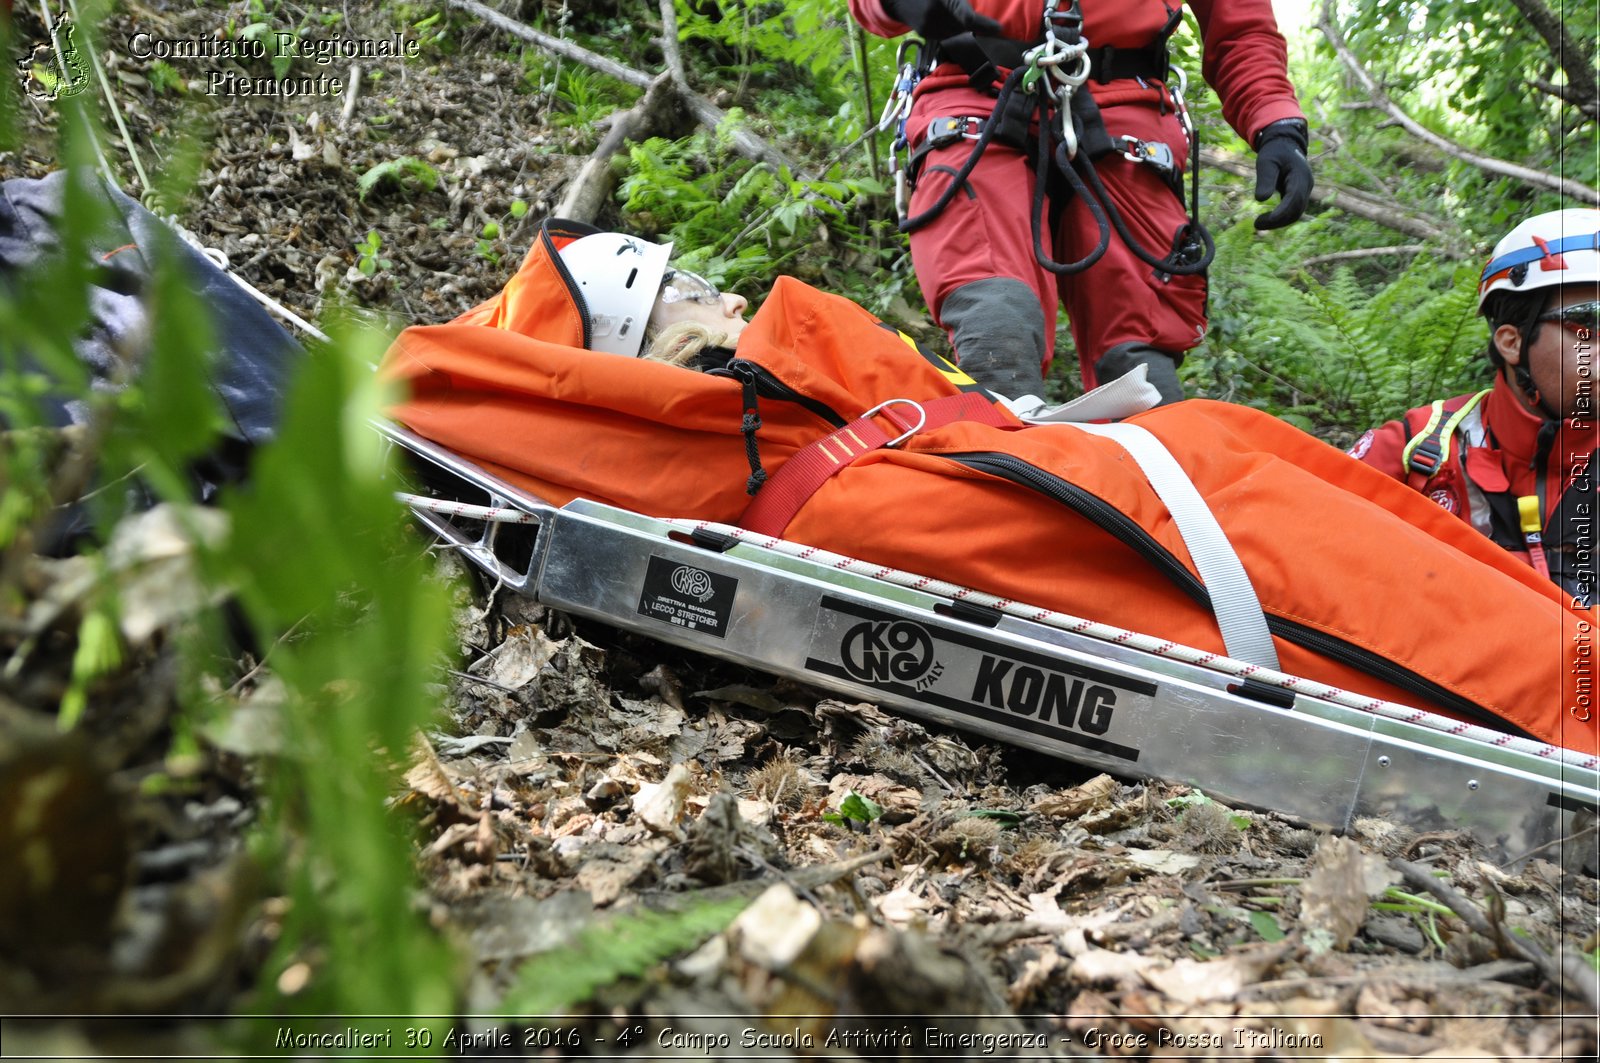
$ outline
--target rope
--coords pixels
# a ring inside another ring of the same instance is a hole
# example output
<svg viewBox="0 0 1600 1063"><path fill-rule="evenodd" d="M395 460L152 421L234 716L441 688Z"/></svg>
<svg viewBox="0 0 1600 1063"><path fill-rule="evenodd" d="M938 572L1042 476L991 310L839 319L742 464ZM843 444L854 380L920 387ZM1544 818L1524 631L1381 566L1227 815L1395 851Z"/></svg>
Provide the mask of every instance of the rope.
<svg viewBox="0 0 1600 1063"><path fill-rule="evenodd" d="M526 525L540 523L540 517L510 506L481 506L395 491L394 497L403 504L415 509L420 509L447 516L493 523L517 524Z"/></svg>
<svg viewBox="0 0 1600 1063"><path fill-rule="evenodd" d="M207 245L179 222L175 213L159 215L184 241L204 256L262 306L323 343L331 342L326 334L234 272L225 253ZM141 186L143 204L152 208L153 187L109 80L94 48L86 47L82 49L87 55ZM56 51L58 62L66 73L56 36L56 24L49 11L47 0L39 0L41 19ZM111 185L120 188L120 182L103 151L99 136L91 138L102 173ZM77 27L85 26L78 8L77 0L64 0Z"/></svg>
<svg viewBox="0 0 1600 1063"><path fill-rule="evenodd" d="M138 178L144 196L149 197L153 191L153 186L136 149L133 137L127 126L109 80L95 48L89 45L83 49L93 70ZM65 7L69 10L76 25L86 34L90 31L81 16L76 0L65 0ZM45 0L40 0L41 10L44 14L47 31L54 37ZM102 153L100 158L103 165L106 161Z"/></svg>
<svg viewBox="0 0 1600 1063"><path fill-rule="evenodd" d="M941 580L713 522L670 518L663 523L690 530L706 529L777 553L823 564L829 567L954 600L968 601L1026 620L1218 672L1241 680L1248 679L1356 710L1417 725L1489 746L1530 754L1552 762L1585 770L1600 768L1600 758L1368 696L1180 644L1054 610L1012 601Z"/></svg>

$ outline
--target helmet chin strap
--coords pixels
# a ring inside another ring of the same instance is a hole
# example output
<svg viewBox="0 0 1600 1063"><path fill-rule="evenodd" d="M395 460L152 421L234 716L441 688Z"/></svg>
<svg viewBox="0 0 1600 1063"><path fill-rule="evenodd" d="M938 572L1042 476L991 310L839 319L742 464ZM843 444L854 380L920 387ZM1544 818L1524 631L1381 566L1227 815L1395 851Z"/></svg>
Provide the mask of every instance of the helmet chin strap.
<svg viewBox="0 0 1600 1063"><path fill-rule="evenodd" d="M1536 438L1535 452L1530 462L1530 468L1542 468L1557 437L1561 418L1559 414L1551 410L1542 393L1534 381L1528 367L1531 344L1530 329L1522 332L1521 358L1513 370L1514 381L1522 391L1528 403L1541 414L1543 420ZM1536 321L1534 328L1539 327Z"/></svg>
<svg viewBox="0 0 1600 1063"><path fill-rule="evenodd" d="M1542 392L1533 379L1529 368L1531 348L1535 334L1542 325L1536 318L1526 326L1519 330L1521 339L1521 356L1517 365L1513 367L1513 375L1515 382L1525 397L1529 405L1539 413L1549 423L1559 423L1562 419L1561 415L1551 408Z"/></svg>

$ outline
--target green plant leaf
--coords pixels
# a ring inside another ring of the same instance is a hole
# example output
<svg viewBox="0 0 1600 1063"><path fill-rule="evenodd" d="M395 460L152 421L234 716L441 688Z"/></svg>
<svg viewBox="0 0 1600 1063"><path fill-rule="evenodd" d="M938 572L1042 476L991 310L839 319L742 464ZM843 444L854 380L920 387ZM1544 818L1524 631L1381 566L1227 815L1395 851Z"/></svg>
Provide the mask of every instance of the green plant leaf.
<svg viewBox="0 0 1600 1063"><path fill-rule="evenodd" d="M1269 942L1276 942L1284 939L1286 935L1273 914L1265 911L1250 911L1249 916L1249 921L1252 927L1263 940Z"/></svg>
<svg viewBox="0 0 1600 1063"><path fill-rule="evenodd" d="M410 156L404 156L400 158L379 163L371 167L358 178L358 193L361 200L382 184L391 183L402 188L412 185L430 191L436 188L439 182L438 172L427 163Z"/></svg>
<svg viewBox="0 0 1600 1063"><path fill-rule="evenodd" d="M678 913L665 914L646 910L615 917L603 924L586 927L573 944L534 956L522 965L499 1007L500 1014L507 1016L560 1015L593 996L595 991L620 979L643 976L652 966L694 947L725 928L748 902L740 897L697 904Z"/></svg>
<svg viewBox="0 0 1600 1063"><path fill-rule="evenodd" d="M872 823L883 815L883 807L852 790L841 802L839 813L845 818L864 823Z"/></svg>

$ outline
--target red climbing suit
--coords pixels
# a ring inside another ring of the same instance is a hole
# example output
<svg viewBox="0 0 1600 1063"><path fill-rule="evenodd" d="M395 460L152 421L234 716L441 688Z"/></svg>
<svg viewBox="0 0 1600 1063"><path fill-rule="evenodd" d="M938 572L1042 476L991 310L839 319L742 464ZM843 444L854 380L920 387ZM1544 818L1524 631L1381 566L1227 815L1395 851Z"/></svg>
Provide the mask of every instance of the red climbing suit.
<svg viewBox="0 0 1600 1063"><path fill-rule="evenodd" d="M1036 263L1029 215L1035 180L1030 162L1015 148L991 143L967 181L971 193L956 195L940 216L910 236L914 269L936 320L948 295L965 284L992 277L1014 277L1033 289L1045 317L1045 366L1053 356L1057 298L1066 306L1086 386L1095 384L1093 362L1114 345L1139 341L1178 355L1200 343L1206 326L1206 278L1161 275L1134 256L1114 233L1105 256L1085 273L1058 278ZM1203 76L1220 98L1225 119L1249 143L1274 120L1303 117L1286 72L1286 45L1277 28L1270 0L1188 0L1204 40ZM1096 164L1107 190L1139 242L1158 258L1166 257L1187 217L1183 204L1158 171L1111 154ZM1169 145L1179 167L1187 168L1188 145L1163 84L1131 78L1104 83L1087 82L1113 139L1125 135ZM1155 44L1180 3L1157 0L1081 0L1085 36L1091 47L1139 48ZM951 116L988 117L994 105L994 95L969 86L967 74L953 63L940 63L919 85L906 132L913 152L922 144L930 118ZM1095 245L1100 229L1075 196L1053 237L1044 225L1045 253L1058 262L1078 261ZM1043 0L971 0L974 10L999 21L1005 37L1031 42L1042 35ZM941 166L957 171L973 145L968 139L928 154L909 206L913 216L930 207L947 185ZM851 11L867 30L889 38L910 30L884 13L882 0L848 0Z"/></svg>

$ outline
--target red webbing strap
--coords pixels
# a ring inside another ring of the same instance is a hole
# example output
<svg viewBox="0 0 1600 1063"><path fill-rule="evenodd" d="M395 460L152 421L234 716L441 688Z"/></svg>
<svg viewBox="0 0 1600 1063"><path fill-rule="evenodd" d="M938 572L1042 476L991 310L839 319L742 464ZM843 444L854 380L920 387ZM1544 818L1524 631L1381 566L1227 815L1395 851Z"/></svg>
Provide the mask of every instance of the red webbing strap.
<svg viewBox="0 0 1600 1063"><path fill-rule="evenodd" d="M863 455L905 435L939 427L966 419L1004 428L1019 427L1004 416L988 398L973 392L916 403L905 400L892 400L800 450L777 470L762 486L739 520L740 527L779 538L796 513L827 480ZM878 425L885 419L896 429L891 433ZM919 423L914 410L918 406L926 417Z"/></svg>

